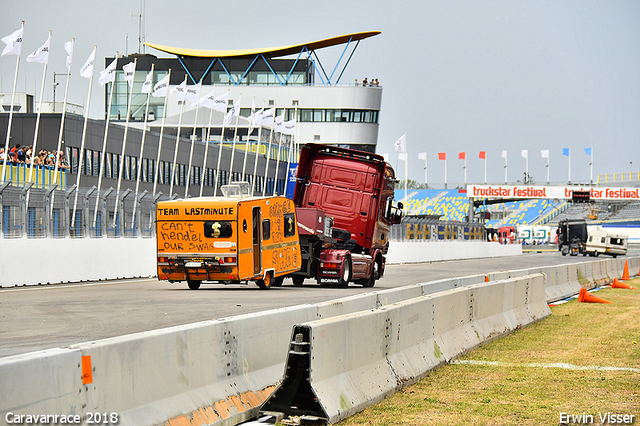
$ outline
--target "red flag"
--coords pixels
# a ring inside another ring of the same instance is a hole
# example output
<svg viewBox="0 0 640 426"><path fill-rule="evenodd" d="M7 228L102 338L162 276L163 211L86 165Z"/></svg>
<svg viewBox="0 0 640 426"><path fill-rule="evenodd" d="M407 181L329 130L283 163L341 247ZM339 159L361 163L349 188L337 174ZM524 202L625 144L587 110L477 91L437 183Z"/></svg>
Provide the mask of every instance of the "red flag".
<svg viewBox="0 0 640 426"><path fill-rule="evenodd" d="M446 153L438 153L438 159L441 160L446 160Z"/></svg>
<svg viewBox="0 0 640 426"><path fill-rule="evenodd" d="M486 152L484 151L480 151L479 154L479 158L482 159L486 159Z"/></svg>
<svg viewBox="0 0 640 426"><path fill-rule="evenodd" d="M463 152L459 153L459 159L465 160L466 158L466 152Z"/></svg>

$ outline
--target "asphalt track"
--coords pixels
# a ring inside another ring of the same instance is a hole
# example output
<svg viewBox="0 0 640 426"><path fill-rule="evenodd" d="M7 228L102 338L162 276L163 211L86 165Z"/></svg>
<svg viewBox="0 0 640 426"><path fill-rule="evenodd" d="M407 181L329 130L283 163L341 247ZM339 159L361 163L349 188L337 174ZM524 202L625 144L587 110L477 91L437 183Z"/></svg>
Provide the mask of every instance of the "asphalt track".
<svg viewBox="0 0 640 426"><path fill-rule="evenodd" d="M7 288L0 289L0 357L18 354L145 331L307 303L311 304L357 294L446 278L466 276L475 274L586 261L594 258L562 256L556 251L528 252L520 256L400 265L388 265L384 278L377 282L373 289L366 289L359 285L350 284L347 289L318 287L313 280L307 280L303 287L294 287L290 280L285 280L283 287L262 291L253 283L241 285L203 284L198 291L189 290L185 282L172 284L151 279L122 280ZM629 249L629 255L638 255L639 249Z"/></svg>

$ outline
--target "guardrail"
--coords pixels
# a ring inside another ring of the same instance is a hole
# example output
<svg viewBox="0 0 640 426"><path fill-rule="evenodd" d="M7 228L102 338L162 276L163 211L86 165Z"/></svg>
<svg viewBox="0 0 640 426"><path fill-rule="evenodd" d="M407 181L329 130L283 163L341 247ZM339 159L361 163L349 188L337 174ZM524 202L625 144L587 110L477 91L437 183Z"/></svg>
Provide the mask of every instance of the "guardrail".
<svg viewBox="0 0 640 426"><path fill-rule="evenodd" d="M322 319L321 328L331 324L333 337L350 334L341 328L351 328L361 341L390 342L387 357L397 371L395 376L403 379L414 373L409 364L429 369L505 330L545 316L543 303L621 275L626 259L633 274L640 268L640 257L601 260L560 266L493 273L487 277L500 283L485 283L486 274L435 281L310 305L305 305L140 333L60 348L0 358L0 425L10 424L11 415L78 415L84 423L89 416L116 416L120 425L182 424L180 418L198 418L209 424L233 424L256 415L260 406L282 378L293 327ZM348 409L353 411L361 407L359 400L347 400ZM428 360L412 359L428 349ZM334 408L328 408L328 419L337 419ZM337 368L331 358L323 358L329 365L325 369ZM352 346L344 349L353 352L352 361L360 349ZM323 329L311 327L313 336L321 335ZM339 320L345 315L358 319L354 322ZM412 312L419 313L424 311L414 325ZM401 336L401 340L391 342L390 336ZM467 322L458 326L460 318ZM442 355L436 356L436 346Z"/></svg>

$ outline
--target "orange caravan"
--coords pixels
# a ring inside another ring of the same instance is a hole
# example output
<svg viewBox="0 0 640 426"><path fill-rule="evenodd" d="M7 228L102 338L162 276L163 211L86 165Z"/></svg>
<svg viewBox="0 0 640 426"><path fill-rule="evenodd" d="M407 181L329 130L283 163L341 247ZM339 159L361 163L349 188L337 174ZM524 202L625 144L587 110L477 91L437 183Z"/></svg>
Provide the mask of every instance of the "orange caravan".
<svg viewBox="0 0 640 426"><path fill-rule="evenodd" d="M248 194L248 184L242 183L223 186L223 197L205 197L159 202L157 206L156 226L157 232L157 257L158 279L173 282L186 281L190 289L198 289L203 281L234 283L253 280L262 290L281 285L285 275L299 270L301 266L301 257L294 202L284 197L253 197Z"/></svg>

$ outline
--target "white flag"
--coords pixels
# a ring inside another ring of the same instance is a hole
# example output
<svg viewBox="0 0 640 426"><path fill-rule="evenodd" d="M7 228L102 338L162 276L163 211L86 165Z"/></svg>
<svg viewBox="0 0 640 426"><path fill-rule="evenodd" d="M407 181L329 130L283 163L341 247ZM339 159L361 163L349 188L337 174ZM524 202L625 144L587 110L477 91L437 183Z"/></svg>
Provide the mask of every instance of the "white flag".
<svg viewBox="0 0 640 426"><path fill-rule="evenodd" d="M73 41L67 41L69 42L65 42L64 46L67 53L66 64L66 66L68 70L69 73L71 69L71 68L73 52Z"/></svg>
<svg viewBox="0 0 640 426"><path fill-rule="evenodd" d="M252 126L255 127L259 126L261 124L262 120L262 116L264 112L264 110L262 107L261 109L254 114L253 113L252 120Z"/></svg>
<svg viewBox="0 0 640 426"><path fill-rule="evenodd" d="M152 96L155 97L166 97L169 84L169 75L167 74L163 79L159 81L154 85L153 90Z"/></svg>
<svg viewBox="0 0 640 426"><path fill-rule="evenodd" d="M214 97L213 102L213 109L220 112L226 113L227 111L228 100L229 94L228 92L225 93Z"/></svg>
<svg viewBox="0 0 640 426"><path fill-rule="evenodd" d="M32 53L26 58L27 62L33 62L46 64L48 63L49 53L50 40L51 34L49 34L47 41L38 49Z"/></svg>
<svg viewBox="0 0 640 426"><path fill-rule="evenodd" d="M20 55L21 51L22 40L23 32L22 28L9 35L0 40L6 44L6 46L0 56L4 56L8 54Z"/></svg>
<svg viewBox="0 0 640 426"><path fill-rule="evenodd" d="M202 80L195 85L190 85L186 86L185 97L186 101L190 102L191 103L191 107L197 107L198 105L199 96Z"/></svg>
<svg viewBox="0 0 640 426"><path fill-rule="evenodd" d="M272 107L264 111L262 115L262 120L261 118L262 125L269 126L273 125L275 113L275 108Z"/></svg>
<svg viewBox="0 0 640 426"><path fill-rule="evenodd" d="M117 64L117 56L104 70L100 72L99 83L104 86L105 84L109 82L113 82L115 79L115 72Z"/></svg>
<svg viewBox="0 0 640 426"><path fill-rule="evenodd" d="M295 119L293 119L283 123L284 128L282 132L283 134L290 135L294 135L295 133L296 123Z"/></svg>
<svg viewBox="0 0 640 426"><path fill-rule="evenodd" d="M135 62L131 62L123 66L124 76L124 80L128 82L129 83L129 87L132 88L134 80L136 63Z"/></svg>
<svg viewBox="0 0 640 426"><path fill-rule="evenodd" d="M284 113L275 117L275 132L282 132L284 128Z"/></svg>
<svg viewBox="0 0 640 426"><path fill-rule="evenodd" d="M255 96L252 101L251 113L249 117L248 118L250 125L249 132L247 133L251 134L255 126L254 123L254 117L256 112L255 109Z"/></svg>
<svg viewBox="0 0 640 426"><path fill-rule="evenodd" d="M213 109L215 98L214 90L208 94L204 96L199 99L199 106L203 106L210 109Z"/></svg>
<svg viewBox="0 0 640 426"><path fill-rule="evenodd" d="M406 152L406 134L403 134L399 139L395 141L394 146L395 150L398 152Z"/></svg>
<svg viewBox="0 0 640 426"><path fill-rule="evenodd" d="M232 107L227 113L225 116L224 124L225 126L229 126L231 122L233 117L237 117L239 115L240 109L240 97L237 101L233 103Z"/></svg>
<svg viewBox="0 0 640 426"><path fill-rule="evenodd" d="M398 159L402 161L407 161L407 153L402 152L398 154Z"/></svg>
<svg viewBox="0 0 640 426"><path fill-rule="evenodd" d="M171 90L171 93L174 94L177 101L183 101L185 100L186 86L186 80L179 85L175 87Z"/></svg>
<svg viewBox="0 0 640 426"><path fill-rule="evenodd" d="M507 159L507 150L503 150L501 156L503 158Z"/></svg>
<svg viewBox="0 0 640 426"><path fill-rule="evenodd" d="M527 159L528 157L528 150L521 150L521 154L523 158Z"/></svg>
<svg viewBox="0 0 640 426"><path fill-rule="evenodd" d="M426 161L427 159L427 153L425 152L421 153L418 154L418 159L421 160Z"/></svg>
<svg viewBox="0 0 640 426"><path fill-rule="evenodd" d="M80 70L80 75L84 78L91 78L93 75L94 70L95 58L96 49L94 48L93 52L91 54Z"/></svg>
<svg viewBox="0 0 640 426"><path fill-rule="evenodd" d="M540 151L542 159L543 158L547 158L548 160L549 156L549 150L542 150Z"/></svg>
<svg viewBox="0 0 640 426"><path fill-rule="evenodd" d="M141 89L141 93L151 93L153 84L153 72L149 72L146 77Z"/></svg>

